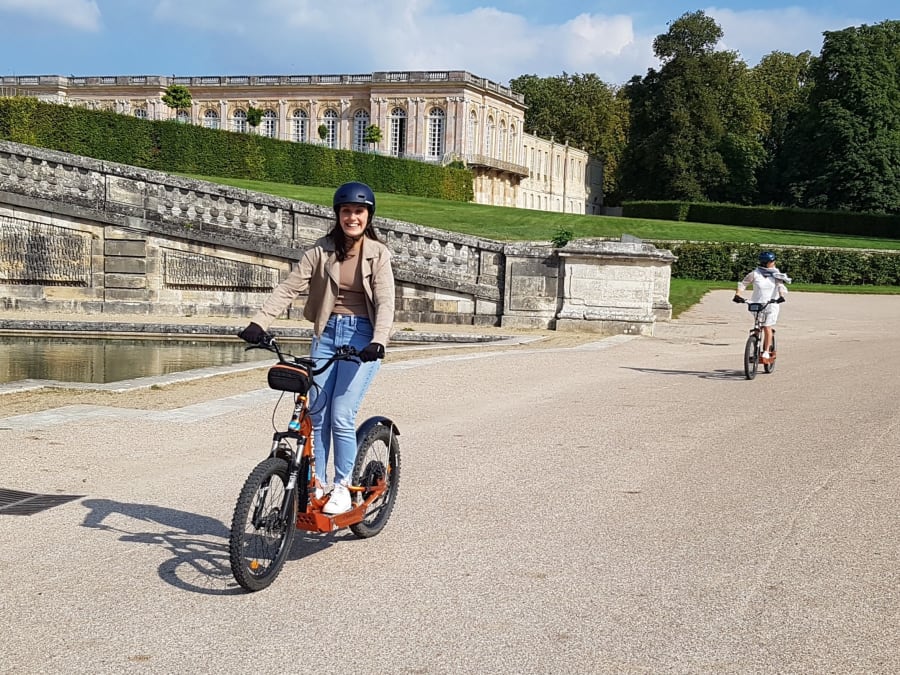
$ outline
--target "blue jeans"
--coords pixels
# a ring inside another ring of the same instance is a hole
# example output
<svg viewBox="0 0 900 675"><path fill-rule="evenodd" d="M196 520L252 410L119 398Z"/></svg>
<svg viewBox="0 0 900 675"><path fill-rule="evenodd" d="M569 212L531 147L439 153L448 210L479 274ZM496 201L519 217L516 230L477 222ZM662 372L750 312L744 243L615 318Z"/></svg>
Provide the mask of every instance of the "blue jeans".
<svg viewBox="0 0 900 675"><path fill-rule="evenodd" d="M334 448L335 484L345 481L350 483L356 452L356 415L363 399L380 366L380 361L359 364L353 361L337 361L314 379L319 388L314 387L310 396L310 408L314 431L314 449L317 478L323 486L326 482L326 468L333 440ZM366 317L333 314L328 321L322 335L312 340L311 357L323 361L334 354L337 347L349 345L360 351L372 341L374 327Z"/></svg>

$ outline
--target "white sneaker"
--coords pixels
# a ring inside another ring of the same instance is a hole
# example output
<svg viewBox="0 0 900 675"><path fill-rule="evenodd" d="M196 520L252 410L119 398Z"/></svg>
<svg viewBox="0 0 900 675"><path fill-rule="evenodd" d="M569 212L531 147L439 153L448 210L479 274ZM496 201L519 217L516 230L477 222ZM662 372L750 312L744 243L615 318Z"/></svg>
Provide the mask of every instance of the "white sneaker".
<svg viewBox="0 0 900 675"><path fill-rule="evenodd" d="M763 351L761 354L761 358L766 359L770 358L770 352L766 351Z"/></svg>
<svg viewBox="0 0 900 675"><path fill-rule="evenodd" d="M351 509L352 503L349 489L345 484L337 483L332 491L329 499L323 508L323 513L330 515L335 515L347 512Z"/></svg>

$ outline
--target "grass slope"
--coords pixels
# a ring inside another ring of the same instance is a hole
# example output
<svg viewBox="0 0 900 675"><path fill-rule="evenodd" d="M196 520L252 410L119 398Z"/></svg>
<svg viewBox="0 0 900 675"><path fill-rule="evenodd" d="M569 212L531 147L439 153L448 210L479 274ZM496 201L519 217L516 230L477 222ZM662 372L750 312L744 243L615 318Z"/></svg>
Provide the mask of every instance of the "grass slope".
<svg viewBox="0 0 900 675"><path fill-rule="evenodd" d="M644 239L662 241L716 241L766 244L900 250L900 240L821 234L769 229L602 216L590 216L491 206L384 193L377 193L378 215L419 224L500 241L549 241L561 230L571 231L575 237L619 239L624 233ZM198 179L326 206L331 206L333 189L237 179L191 176Z"/></svg>
<svg viewBox="0 0 900 675"><path fill-rule="evenodd" d="M624 233L645 239L663 241L715 241L777 245L822 246L842 248L864 248L900 251L900 240L831 235L790 231L627 218L565 214L463 203L386 193L377 193L377 214L390 218L499 241L550 241L559 230L570 230L575 237L619 239ZM196 176L189 177L325 206L332 204L333 189L236 179ZM674 318L698 302L708 292L715 289L735 289L735 282L683 279L671 279L670 297ZM900 287L838 286L815 284L792 284L791 291L841 293L900 294Z"/></svg>

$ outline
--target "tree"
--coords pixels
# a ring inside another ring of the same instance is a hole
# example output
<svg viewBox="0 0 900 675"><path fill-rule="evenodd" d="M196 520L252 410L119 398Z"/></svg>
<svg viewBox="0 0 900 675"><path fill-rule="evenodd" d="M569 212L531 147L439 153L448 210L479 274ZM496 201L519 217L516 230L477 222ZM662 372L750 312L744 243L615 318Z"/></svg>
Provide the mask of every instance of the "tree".
<svg viewBox="0 0 900 675"><path fill-rule="evenodd" d="M624 145L628 121L627 101L619 95L617 89L604 83L594 74L564 74L557 76L542 78L535 75L524 75L510 81L510 89L523 94L527 108L525 113L524 128L525 132L584 148L589 154L602 160L604 164L604 194L610 196L616 193L616 168Z"/></svg>
<svg viewBox="0 0 900 675"><path fill-rule="evenodd" d="M320 140L324 142L328 136L329 131L327 125L323 123L318 126L317 131Z"/></svg>
<svg viewBox="0 0 900 675"><path fill-rule="evenodd" d="M376 125L369 125L365 130L362 141L370 146L372 146L378 143L382 140L382 130ZM327 136L327 129L326 134Z"/></svg>
<svg viewBox="0 0 900 675"><path fill-rule="evenodd" d="M791 200L783 175L783 166L787 160L785 145L789 130L806 106L810 87L809 80L811 53L807 50L798 55L775 51L763 57L749 73L753 95L760 109L761 117L761 141L765 155L757 176L760 203L790 204Z"/></svg>
<svg viewBox="0 0 900 675"><path fill-rule="evenodd" d="M635 75L622 92L630 104L630 129L620 168L620 185L624 198L730 201L752 203L756 193L756 172L764 157L760 136L760 111L752 94L746 66L734 52L713 50L722 32L712 19L700 11L685 14L669 24L669 31L653 40L656 54L663 64L659 70L650 69L644 79Z"/></svg>
<svg viewBox="0 0 900 675"><path fill-rule="evenodd" d="M664 34L659 35L654 39L653 46L654 53L664 64L680 57L685 58L702 56L711 54L724 33L719 25L702 11L698 11L686 13L674 21L669 23L669 30Z"/></svg>
<svg viewBox="0 0 900 675"><path fill-rule="evenodd" d="M885 21L875 25L863 25L825 34L820 56L812 61L809 104L793 129L787 144L792 159L785 168L792 196L800 206L841 210L900 213L900 21Z"/></svg>
<svg viewBox="0 0 900 675"><path fill-rule="evenodd" d="M176 111L187 110L191 108L192 102L192 96L188 88L182 85L173 84L166 89L161 99L166 106Z"/></svg>
<svg viewBox="0 0 900 675"><path fill-rule="evenodd" d="M247 108L247 123L255 130L260 124L262 120L263 112L262 110L251 105Z"/></svg>

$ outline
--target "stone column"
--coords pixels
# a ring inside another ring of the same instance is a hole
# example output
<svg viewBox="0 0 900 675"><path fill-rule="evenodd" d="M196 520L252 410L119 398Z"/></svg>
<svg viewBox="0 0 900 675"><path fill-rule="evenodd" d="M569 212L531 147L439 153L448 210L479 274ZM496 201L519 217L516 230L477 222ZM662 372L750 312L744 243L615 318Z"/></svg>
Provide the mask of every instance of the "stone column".
<svg viewBox="0 0 900 675"><path fill-rule="evenodd" d="M278 102L278 139L283 140L290 140L287 116L287 101L281 98Z"/></svg>
<svg viewBox="0 0 900 675"><path fill-rule="evenodd" d="M341 149L352 149L352 121L349 114L350 108L350 101L347 99L340 99L340 104L338 124L338 130L337 147Z"/></svg>
<svg viewBox="0 0 900 675"><path fill-rule="evenodd" d="M321 122L319 118L318 103L316 99L309 99L308 139L308 143L319 144L318 127Z"/></svg>

